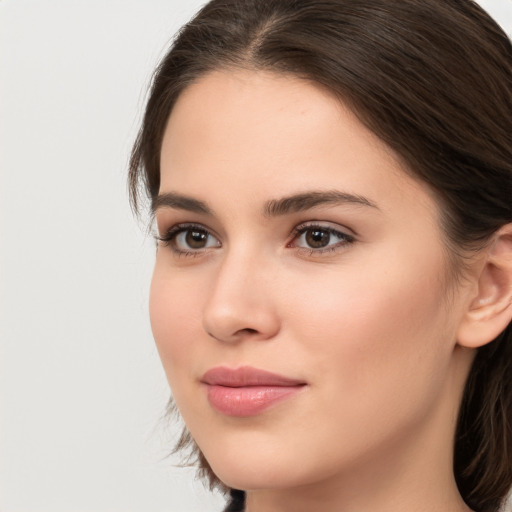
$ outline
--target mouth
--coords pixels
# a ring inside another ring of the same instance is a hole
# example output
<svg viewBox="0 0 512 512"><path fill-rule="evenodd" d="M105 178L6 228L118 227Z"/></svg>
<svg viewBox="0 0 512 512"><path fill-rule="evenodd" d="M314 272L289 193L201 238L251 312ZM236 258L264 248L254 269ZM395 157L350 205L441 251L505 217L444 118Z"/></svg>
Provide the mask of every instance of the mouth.
<svg viewBox="0 0 512 512"><path fill-rule="evenodd" d="M300 380L294 379L248 366L243 366L238 368L219 367L213 368L204 374L201 381L205 386L209 403L217 412L229 416L245 417L257 415L270 407L295 395L304 389L308 383Z"/></svg>

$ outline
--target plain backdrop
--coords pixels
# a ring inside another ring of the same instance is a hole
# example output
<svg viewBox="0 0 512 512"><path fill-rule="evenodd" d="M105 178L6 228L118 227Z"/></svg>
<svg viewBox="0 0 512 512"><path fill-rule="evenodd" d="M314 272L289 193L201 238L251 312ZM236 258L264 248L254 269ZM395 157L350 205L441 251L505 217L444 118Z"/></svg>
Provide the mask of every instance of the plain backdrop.
<svg viewBox="0 0 512 512"><path fill-rule="evenodd" d="M0 408L0 512L196 512L221 511L223 499L204 490L190 469L176 468L177 459L167 457L178 427L167 428L161 419L169 393L152 339L147 313L148 289L154 250L153 241L133 218L127 202L126 173L129 150L136 132L151 72L178 28L204 3L196 0L0 0ZM512 0L488 0L480 2L492 13L508 33L512 34Z"/></svg>

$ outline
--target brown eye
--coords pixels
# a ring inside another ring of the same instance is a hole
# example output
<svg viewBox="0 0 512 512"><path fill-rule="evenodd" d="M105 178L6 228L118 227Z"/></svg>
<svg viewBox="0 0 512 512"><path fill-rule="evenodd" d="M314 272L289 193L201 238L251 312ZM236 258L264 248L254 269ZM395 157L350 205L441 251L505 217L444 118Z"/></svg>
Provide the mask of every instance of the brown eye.
<svg viewBox="0 0 512 512"><path fill-rule="evenodd" d="M192 229L184 232L185 234L185 242L189 249L201 249L206 247L208 242L209 234L205 231L194 229L193 231Z"/></svg>
<svg viewBox="0 0 512 512"><path fill-rule="evenodd" d="M321 253L327 251L334 251L350 244L355 241L354 237L329 226L306 225L298 228L292 246L298 248L307 249L312 252Z"/></svg>
<svg viewBox="0 0 512 512"><path fill-rule="evenodd" d="M325 247L330 243L331 233L327 231L314 228L316 229L310 229L305 232L305 241L309 247L314 248L321 248Z"/></svg>
<svg viewBox="0 0 512 512"><path fill-rule="evenodd" d="M170 230L165 237L157 237L163 244L172 248L175 253L182 254L190 254L195 252L200 253L202 250L221 247L221 242L206 229L199 226L178 225Z"/></svg>

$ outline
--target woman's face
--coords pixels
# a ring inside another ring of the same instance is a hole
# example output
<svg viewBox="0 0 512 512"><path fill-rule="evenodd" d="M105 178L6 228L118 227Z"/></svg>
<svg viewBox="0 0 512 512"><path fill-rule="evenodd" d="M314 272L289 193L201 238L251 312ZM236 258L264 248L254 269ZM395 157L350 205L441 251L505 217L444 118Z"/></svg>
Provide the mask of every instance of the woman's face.
<svg viewBox="0 0 512 512"><path fill-rule="evenodd" d="M160 196L156 203L156 219L160 238L152 284L150 306L153 332L174 398L190 431L218 477L231 487L250 489L293 487L352 473L369 462L376 468L393 460L409 460L424 452L435 458L429 446L449 454L458 403L467 368L457 360L456 331L463 311L461 294L449 288L446 258L436 204L426 188L406 174L392 151L362 125L353 113L326 91L302 79L259 72L213 72L183 91L169 120L162 146Z"/></svg>

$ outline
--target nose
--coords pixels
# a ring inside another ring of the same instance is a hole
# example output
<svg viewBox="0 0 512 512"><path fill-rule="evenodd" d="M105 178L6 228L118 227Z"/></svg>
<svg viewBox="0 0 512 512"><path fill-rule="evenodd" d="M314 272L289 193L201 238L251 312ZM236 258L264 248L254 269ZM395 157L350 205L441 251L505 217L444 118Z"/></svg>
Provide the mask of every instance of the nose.
<svg viewBox="0 0 512 512"><path fill-rule="evenodd" d="M229 255L219 264L212 282L209 296L204 308L203 317L203 328L209 336L219 341L226 342L237 342L244 339L263 340L271 339L279 332L280 324L278 313L274 303L273 285L270 265L256 259L234 253Z"/></svg>

